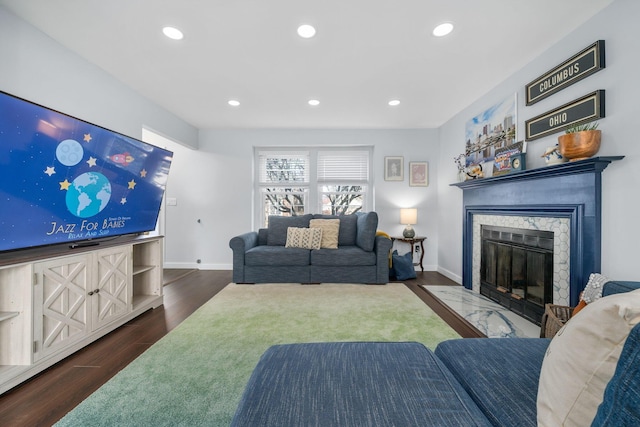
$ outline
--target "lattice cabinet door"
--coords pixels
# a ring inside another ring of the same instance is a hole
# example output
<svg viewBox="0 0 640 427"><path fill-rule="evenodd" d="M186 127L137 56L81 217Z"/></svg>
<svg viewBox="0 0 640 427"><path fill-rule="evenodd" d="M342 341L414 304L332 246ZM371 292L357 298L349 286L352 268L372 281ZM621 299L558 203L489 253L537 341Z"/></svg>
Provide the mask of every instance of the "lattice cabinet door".
<svg viewBox="0 0 640 427"><path fill-rule="evenodd" d="M97 251L97 280L91 296L92 312L92 330L96 330L116 320L132 310L132 245Z"/></svg>
<svg viewBox="0 0 640 427"><path fill-rule="evenodd" d="M88 297L86 288L90 281L90 264L91 254L61 258L34 264L34 362L58 351L62 350L86 337L90 330Z"/></svg>

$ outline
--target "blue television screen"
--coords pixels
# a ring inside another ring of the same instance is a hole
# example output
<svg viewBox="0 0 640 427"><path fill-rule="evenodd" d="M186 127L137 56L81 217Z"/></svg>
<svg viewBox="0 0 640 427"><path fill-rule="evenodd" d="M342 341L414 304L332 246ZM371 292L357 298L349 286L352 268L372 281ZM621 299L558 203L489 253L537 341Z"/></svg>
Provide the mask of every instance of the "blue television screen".
<svg viewBox="0 0 640 427"><path fill-rule="evenodd" d="M7 94L0 91L0 252L44 245L79 242L145 232L155 229L172 159L171 152L90 123Z"/></svg>

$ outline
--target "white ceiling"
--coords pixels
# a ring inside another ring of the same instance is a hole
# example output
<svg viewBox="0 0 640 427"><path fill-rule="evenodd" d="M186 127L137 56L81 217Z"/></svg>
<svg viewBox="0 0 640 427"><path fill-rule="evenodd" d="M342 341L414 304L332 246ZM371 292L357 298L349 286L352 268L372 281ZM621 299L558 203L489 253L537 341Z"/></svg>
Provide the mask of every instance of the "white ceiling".
<svg viewBox="0 0 640 427"><path fill-rule="evenodd" d="M438 127L609 4L610 0L219 0L0 0L0 4L135 90L198 128L429 128ZM432 28L445 20L456 24L453 33L442 39L431 35ZM297 37L296 28L304 22L315 26L318 34L310 40ZM182 41L172 41L160 32L166 25L176 26L186 34ZM239 99L241 106L233 108L227 104L228 99ZM402 100L397 108L386 105L390 99ZM318 107L308 106L307 101L313 98L321 101Z"/></svg>

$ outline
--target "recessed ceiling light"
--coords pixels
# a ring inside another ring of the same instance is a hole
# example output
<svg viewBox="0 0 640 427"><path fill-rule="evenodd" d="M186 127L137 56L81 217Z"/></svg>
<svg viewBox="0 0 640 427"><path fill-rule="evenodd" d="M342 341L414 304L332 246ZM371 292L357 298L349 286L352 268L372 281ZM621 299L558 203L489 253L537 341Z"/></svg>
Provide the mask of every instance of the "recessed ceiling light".
<svg viewBox="0 0 640 427"><path fill-rule="evenodd" d="M184 36L182 32L178 29L174 27L167 26L162 29L163 33L168 37L174 40L179 40L183 39Z"/></svg>
<svg viewBox="0 0 640 427"><path fill-rule="evenodd" d="M236 100L229 100L228 103L228 105L235 107L239 106L240 104L240 102Z"/></svg>
<svg viewBox="0 0 640 427"><path fill-rule="evenodd" d="M435 27L433 31L433 35L437 37L442 37L447 35L452 32L453 28L453 24L448 22L439 25Z"/></svg>
<svg viewBox="0 0 640 427"><path fill-rule="evenodd" d="M316 29L312 26L307 24L305 24L298 27L297 32L299 36L305 38L309 38L313 37L316 33Z"/></svg>
<svg viewBox="0 0 640 427"><path fill-rule="evenodd" d="M388 105L391 106L398 106L400 104L400 100L395 99L397 100L392 100L388 102Z"/></svg>
<svg viewBox="0 0 640 427"><path fill-rule="evenodd" d="M320 103L320 101L315 99L312 99L308 101L308 104L312 106L318 106Z"/></svg>

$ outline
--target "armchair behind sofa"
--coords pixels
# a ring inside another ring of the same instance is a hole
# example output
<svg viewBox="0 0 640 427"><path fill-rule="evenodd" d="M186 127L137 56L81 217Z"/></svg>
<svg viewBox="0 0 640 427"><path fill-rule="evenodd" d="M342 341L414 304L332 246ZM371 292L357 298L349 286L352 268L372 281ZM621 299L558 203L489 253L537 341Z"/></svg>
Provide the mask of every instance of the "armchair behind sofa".
<svg viewBox="0 0 640 427"><path fill-rule="evenodd" d="M238 283L284 283L370 283L383 284L389 281L388 257L392 244L388 238L376 235L378 217L375 212L359 213L351 215L337 216L311 214L293 217L270 216L268 228L242 234L231 239L229 244L233 252L233 282ZM340 219L340 224L337 249L325 249L312 250L285 247L288 227L309 227L311 219Z"/></svg>

